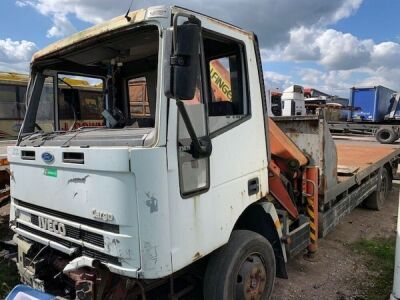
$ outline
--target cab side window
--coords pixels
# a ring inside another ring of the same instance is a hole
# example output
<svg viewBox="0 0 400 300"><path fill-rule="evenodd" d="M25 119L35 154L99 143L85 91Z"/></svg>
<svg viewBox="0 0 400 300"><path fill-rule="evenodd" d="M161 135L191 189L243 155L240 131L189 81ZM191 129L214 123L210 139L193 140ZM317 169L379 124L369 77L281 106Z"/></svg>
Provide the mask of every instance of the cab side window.
<svg viewBox="0 0 400 300"><path fill-rule="evenodd" d="M250 116L249 103L247 88L247 81L245 69L245 61L244 56L245 50L244 45L236 41L227 38L212 36L206 33L204 40L204 48L206 60L209 91L209 101L208 105L209 117L209 128L211 134L217 134L222 129L228 129L237 125L243 120Z"/></svg>

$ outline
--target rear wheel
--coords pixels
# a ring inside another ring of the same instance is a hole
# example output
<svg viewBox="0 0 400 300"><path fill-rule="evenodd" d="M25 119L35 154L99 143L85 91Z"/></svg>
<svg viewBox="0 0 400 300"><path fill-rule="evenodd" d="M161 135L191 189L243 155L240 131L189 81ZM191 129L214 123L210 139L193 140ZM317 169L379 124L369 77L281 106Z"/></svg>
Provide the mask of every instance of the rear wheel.
<svg viewBox="0 0 400 300"><path fill-rule="evenodd" d="M383 144L390 144L394 142L398 139L398 134L392 129L394 128L386 127L382 127L378 129L375 136L376 136L377 141Z"/></svg>
<svg viewBox="0 0 400 300"><path fill-rule="evenodd" d="M391 180L388 172L386 168L384 167L383 166L380 178L380 184L379 188L375 191L366 199L364 203L366 207L375 210L381 210L383 207L384 202L388 195L390 187L390 180Z"/></svg>
<svg viewBox="0 0 400 300"><path fill-rule="evenodd" d="M270 299L274 285L276 268L274 252L269 242L262 236L251 231L243 230L238 230L233 232L228 243L211 255L204 279L204 299L211 300L259 300Z"/></svg>

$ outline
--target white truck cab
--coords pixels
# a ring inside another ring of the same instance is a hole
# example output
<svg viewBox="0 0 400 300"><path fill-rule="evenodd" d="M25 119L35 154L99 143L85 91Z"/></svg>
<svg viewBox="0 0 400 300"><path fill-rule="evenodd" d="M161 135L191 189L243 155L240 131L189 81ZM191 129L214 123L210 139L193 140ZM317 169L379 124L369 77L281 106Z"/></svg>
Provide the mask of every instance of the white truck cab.
<svg viewBox="0 0 400 300"><path fill-rule="evenodd" d="M227 285L224 295L252 292L260 300L271 294L276 266L283 274L286 257L279 220L273 204L262 200L268 195L268 165L269 157L264 87L257 40L254 34L198 13L175 7L154 7L130 13L71 36L36 53L32 59L27 111L17 145L7 150L11 168L11 227L16 233L14 239L18 245L18 267L23 280L36 288L68 298L105 297L117 293L115 286L128 286L125 282L165 278L201 259L227 243L235 229L261 228L252 242L261 250L244 256L247 262L237 262L235 279L244 276L243 282ZM129 86L130 82L139 79L143 81L148 101L145 113L138 117ZM224 66L230 77L219 81L225 90L226 99L217 96L211 85L210 65L215 59ZM87 96L82 102L82 94L70 81L84 80L101 91L100 96ZM83 125L82 116L90 108L98 125ZM207 286L205 294L221 299L213 286ZM256 244L263 231L266 238L276 242L273 249L266 239ZM118 284L108 287L107 276L116 276ZM208 270L208 281L212 281L213 271ZM125 287L126 298L131 291Z"/></svg>
<svg viewBox="0 0 400 300"><path fill-rule="evenodd" d="M293 85L283 90L281 98L282 116L306 116L306 111L304 93L304 87L297 85Z"/></svg>
<svg viewBox="0 0 400 300"><path fill-rule="evenodd" d="M261 60L256 36L232 25L179 7L154 7L130 13L71 36L36 53L31 64L31 76L27 94L27 111L16 146L8 148L10 167L11 203L10 224L18 250L17 265L22 281L32 287L64 299L176 299L189 296L199 286L204 286L197 295L209 300L234 299L270 299L276 276L287 278L286 259L307 250L313 256L318 248L318 238L326 235L353 209L362 203L371 209L382 209L398 165L400 150L348 143L334 144L323 110L314 115L299 115L268 118Z"/></svg>

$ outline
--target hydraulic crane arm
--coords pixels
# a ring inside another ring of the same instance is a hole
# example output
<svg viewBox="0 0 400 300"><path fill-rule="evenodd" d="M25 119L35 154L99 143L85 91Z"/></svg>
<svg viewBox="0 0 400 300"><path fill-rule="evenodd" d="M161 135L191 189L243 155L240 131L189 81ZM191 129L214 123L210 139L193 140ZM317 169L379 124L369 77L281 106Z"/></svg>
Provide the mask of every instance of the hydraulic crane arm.
<svg viewBox="0 0 400 300"><path fill-rule="evenodd" d="M281 130L270 117L268 122L270 145L271 153L273 157L269 164L269 184L270 192L274 197L287 211L292 218L297 219L298 213L295 203L290 194L284 182L286 179L282 173L285 172L289 173L298 168L307 165L308 161L307 157L304 154Z"/></svg>

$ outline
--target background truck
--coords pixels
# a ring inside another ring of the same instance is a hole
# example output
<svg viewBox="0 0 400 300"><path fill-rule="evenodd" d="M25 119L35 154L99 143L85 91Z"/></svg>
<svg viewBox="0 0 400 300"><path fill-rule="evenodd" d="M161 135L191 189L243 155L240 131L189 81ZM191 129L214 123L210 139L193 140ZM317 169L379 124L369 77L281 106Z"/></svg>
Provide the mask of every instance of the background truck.
<svg viewBox="0 0 400 300"><path fill-rule="evenodd" d="M291 116L306 115L306 111L304 95L304 88L298 85L294 85L287 88L282 92L281 99L281 105L282 109L281 116Z"/></svg>
<svg viewBox="0 0 400 300"><path fill-rule="evenodd" d="M287 278L286 260L308 248L311 256L317 249L317 240L330 232L343 216L361 203L379 210L391 186L393 174L397 167L400 150L348 144L335 145L322 110L313 116L278 117L273 120L268 117L261 59L256 35L213 18L178 7L153 7L129 13L55 43L35 54L32 63L31 79L27 93L28 107L16 146L7 148L11 171L11 191L10 226L15 233L13 240L17 247L17 265L22 282L37 290L69 299L137 299L187 296L199 286L204 299L269 299L277 276ZM63 129L60 124L74 121L81 95L71 89L62 89L66 75L90 82L100 80L104 110L93 117L105 125ZM145 113L139 116L132 114L132 81L138 82L146 96ZM218 78L212 70L217 61L230 76L219 76L218 85L222 91L216 91L211 84ZM68 105L73 113L66 117L42 115L41 111L56 111Z"/></svg>
<svg viewBox="0 0 400 300"><path fill-rule="evenodd" d="M399 104L400 94L392 90L382 86L376 86L372 87L355 87L351 88L350 97L350 106L356 108L349 111L348 120L344 122L328 122L333 133L354 133L374 135L379 142L383 144L389 144L393 143L400 138L400 109Z"/></svg>

